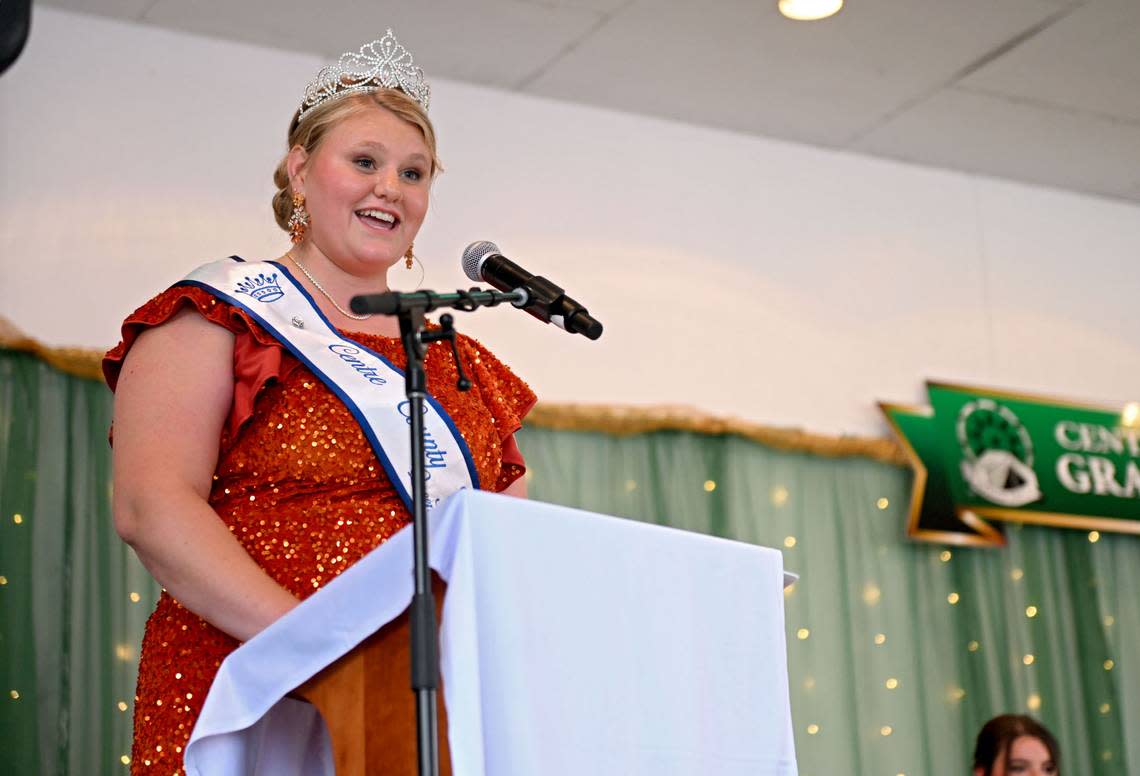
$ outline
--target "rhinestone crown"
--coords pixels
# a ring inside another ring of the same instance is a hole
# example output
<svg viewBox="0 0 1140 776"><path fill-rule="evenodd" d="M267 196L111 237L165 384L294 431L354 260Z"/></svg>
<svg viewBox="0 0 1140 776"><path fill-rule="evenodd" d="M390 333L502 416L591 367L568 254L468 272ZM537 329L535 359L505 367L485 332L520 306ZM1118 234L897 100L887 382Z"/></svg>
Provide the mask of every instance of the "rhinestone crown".
<svg viewBox="0 0 1140 776"><path fill-rule="evenodd" d="M322 68L306 89L304 98L299 109L298 120L303 120L306 114L318 105L353 93L373 91L382 88L401 90L427 110L431 93L421 68L415 66L412 56L404 46L399 43L389 27L383 38L364 45L356 53L344 52L336 64Z"/></svg>

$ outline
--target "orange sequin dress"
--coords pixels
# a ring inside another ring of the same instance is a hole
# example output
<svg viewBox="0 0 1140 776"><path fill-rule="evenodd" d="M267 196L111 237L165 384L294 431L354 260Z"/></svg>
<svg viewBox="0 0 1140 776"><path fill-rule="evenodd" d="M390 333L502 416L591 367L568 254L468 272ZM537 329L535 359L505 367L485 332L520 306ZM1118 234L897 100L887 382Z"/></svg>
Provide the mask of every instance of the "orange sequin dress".
<svg viewBox="0 0 1140 776"><path fill-rule="evenodd" d="M410 516L352 415L325 385L243 312L194 287L174 287L157 296L124 321L122 342L105 356L103 367L108 384L114 389L124 357L141 330L164 322L184 306L196 308L205 318L234 332L234 400L220 439L220 453L209 502L247 551L280 585L304 599L410 522ZM145 628L135 700L131 773L182 773L182 753L220 662L239 644L163 593ZM466 393L456 390L457 371L446 343L430 345L425 365L430 390L449 413L470 449L483 489L503 490L526 470L513 436L536 399L530 388L477 342L460 334L459 351L473 388ZM402 368L406 361L399 339L369 334L342 332Z"/></svg>

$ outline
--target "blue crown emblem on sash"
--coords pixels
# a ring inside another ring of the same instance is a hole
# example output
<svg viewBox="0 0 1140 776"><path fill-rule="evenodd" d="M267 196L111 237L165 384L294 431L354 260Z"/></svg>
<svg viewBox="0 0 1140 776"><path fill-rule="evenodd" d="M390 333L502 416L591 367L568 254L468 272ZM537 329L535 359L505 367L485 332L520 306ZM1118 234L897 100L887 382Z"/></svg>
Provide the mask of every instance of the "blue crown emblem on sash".
<svg viewBox="0 0 1140 776"><path fill-rule="evenodd" d="M236 285L235 292L239 294L245 294L260 302L268 303L273 302L283 297L284 293L277 281L278 276L275 271L271 276L261 273L253 277L247 276Z"/></svg>

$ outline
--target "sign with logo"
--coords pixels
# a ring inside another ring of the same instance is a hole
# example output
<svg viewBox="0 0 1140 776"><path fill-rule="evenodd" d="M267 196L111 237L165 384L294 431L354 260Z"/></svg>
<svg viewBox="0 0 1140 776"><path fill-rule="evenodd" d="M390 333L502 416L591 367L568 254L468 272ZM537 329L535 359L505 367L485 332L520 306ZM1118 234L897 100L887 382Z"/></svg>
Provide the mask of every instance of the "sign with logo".
<svg viewBox="0 0 1140 776"><path fill-rule="evenodd" d="M879 403L915 472L906 533L916 539L985 546L1004 545L1000 522L1030 523L1080 529L1140 534L1140 423L1128 413L1028 395L939 383L927 383L930 407Z"/></svg>

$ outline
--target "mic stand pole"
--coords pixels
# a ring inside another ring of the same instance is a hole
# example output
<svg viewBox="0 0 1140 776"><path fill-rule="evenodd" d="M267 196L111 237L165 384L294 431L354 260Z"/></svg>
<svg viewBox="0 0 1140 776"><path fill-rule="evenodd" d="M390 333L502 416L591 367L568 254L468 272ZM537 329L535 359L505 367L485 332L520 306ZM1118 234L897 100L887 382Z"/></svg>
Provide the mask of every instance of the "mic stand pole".
<svg viewBox="0 0 1140 776"><path fill-rule="evenodd" d="M434 597L431 591L426 513L426 491L423 411L426 392L426 377L424 369L425 342L438 338L434 334L424 332L424 309L416 306L399 313L401 337L408 358L405 372L411 442L414 558L414 592L410 613L412 688L416 698L418 773L422 776L438 776L439 768L437 695L439 666Z"/></svg>
<svg viewBox="0 0 1140 776"><path fill-rule="evenodd" d="M525 297L521 292L503 292L473 289L452 294L438 294L428 291L405 294L392 293L355 297L350 304L354 311L398 315L402 342L407 358L405 376L411 444L411 469L414 558L414 591L410 612L412 688L416 698L418 776L439 776L438 711L439 662L434 599L430 583L425 466L424 403L427 394L424 361L427 343L449 341L459 377L457 386L460 391L468 391L472 384L464 374L456 343L456 335L451 314L440 315L440 330L425 331L425 312L442 307L451 307L470 312L480 306L494 306L504 302L514 303Z"/></svg>

